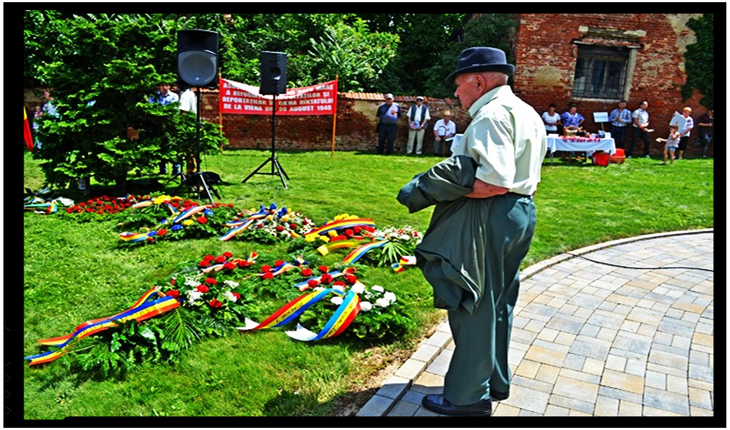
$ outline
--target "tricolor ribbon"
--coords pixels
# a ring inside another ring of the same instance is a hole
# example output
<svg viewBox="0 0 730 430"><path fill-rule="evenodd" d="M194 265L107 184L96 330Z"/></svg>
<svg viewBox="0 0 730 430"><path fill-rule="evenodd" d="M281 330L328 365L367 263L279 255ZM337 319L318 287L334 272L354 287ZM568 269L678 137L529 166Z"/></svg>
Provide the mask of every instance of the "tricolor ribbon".
<svg viewBox="0 0 730 430"><path fill-rule="evenodd" d="M298 324L296 330L285 333L294 339L304 341L310 341L339 336L350 324L360 310L359 305L360 299L351 289L345 296L338 308L319 333L315 334ZM303 295L286 304L260 324L249 319L245 320L246 326L236 328L240 331L246 331L277 327L284 325L294 320L310 307L331 293L343 295L335 289L325 289Z"/></svg>
<svg viewBox="0 0 730 430"><path fill-rule="evenodd" d="M362 243L358 240L339 240L324 244L317 248L317 249L322 255L326 255L333 250L337 249L346 248L352 248L356 247Z"/></svg>
<svg viewBox="0 0 730 430"><path fill-rule="evenodd" d="M265 218L269 213L269 209L264 208L262 204L259 211L253 214L247 218L243 220L232 221L226 223L227 226L232 228L222 236L217 240L226 241L234 237L241 232L249 227L255 221L259 219Z"/></svg>
<svg viewBox="0 0 730 430"><path fill-rule="evenodd" d="M320 235L332 230L351 228L359 226L375 227L376 226L375 222L371 219L359 218L354 219L347 219L334 221L326 224L314 230L310 231L307 235Z"/></svg>
<svg viewBox="0 0 730 430"><path fill-rule="evenodd" d="M173 296L164 296L153 287L139 298L132 307L122 312L109 317L86 321L78 326L73 333L65 336L41 340L37 341L43 345L55 346L59 349L23 358L29 361L29 365L37 365L53 361L65 353L72 347L71 343L102 331L133 319L140 322L179 307L180 303Z"/></svg>
<svg viewBox="0 0 730 430"><path fill-rule="evenodd" d="M222 263L213 265L202 269L201 271L204 273L208 273L212 271L216 271L217 272L223 269L227 263L237 264L240 261L246 261L250 265L255 263L258 257L258 253L254 251L250 255L248 259L244 260L238 258L234 259L228 260Z"/></svg>
<svg viewBox="0 0 730 430"><path fill-rule="evenodd" d="M393 263L392 266L393 270L397 273L399 273L406 269L405 268L406 266L415 265L416 265L416 257L414 256L404 256L402 257L401 257L398 263Z"/></svg>
<svg viewBox="0 0 730 430"><path fill-rule="evenodd" d="M373 249L381 247L387 244L391 240L385 239L387 240L377 240L360 246L349 253L342 261L343 263L348 264L353 264L369 251Z"/></svg>
<svg viewBox="0 0 730 430"><path fill-rule="evenodd" d="M321 278L326 274L321 274L323 275L316 276L308 279L295 285L295 287L301 291L303 291L310 288L308 284L310 281L314 280L321 283ZM343 272L335 271L327 273L332 279L349 274L354 273L354 268L348 268Z"/></svg>

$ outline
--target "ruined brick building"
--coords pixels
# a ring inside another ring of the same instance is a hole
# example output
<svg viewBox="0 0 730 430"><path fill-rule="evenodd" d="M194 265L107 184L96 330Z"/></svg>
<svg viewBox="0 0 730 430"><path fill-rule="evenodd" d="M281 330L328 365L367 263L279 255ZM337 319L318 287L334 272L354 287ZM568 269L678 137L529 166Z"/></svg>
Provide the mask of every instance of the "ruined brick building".
<svg viewBox="0 0 730 430"><path fill-rule="evenodd" d="M567 110L569 103L574 102L585 119L584 128L595 132L602 128L593 122L593 112L610 112L621 98L628 100L628 108L634 111L642 100L648 101L651 125L655 130L653 138L667 136L670 117L685 106L692 107L695 119L706 110L699 103L703 95L695 91L690 100L682 100L681 89L686 80L684 53L688 45L696 42L694 32L686 26L688 20L701 14L517 14L518 26L514 43L516 69L513 90L540 113L546 110L549 103L555 103L561 113ZM382 94L338 93L337 120L330 116L276 117L276 147L285 150L329 150L332 146L332 132L335 127L335 150L374 151L377 139L375 131L375 110L383 100ZM221 123L232 148L269 148L271 143L271 118L266 116L219 115L217 111L217 92L209 92L205 101L204 118ZM462 132L469 123L470 117L458 107L458 100L432 98L425 94L434 124L445 108L453 111L458 133ZM397 133L396 151L403 152L408 133L405 118ZM406 109L415 102L415 95L396 95L394 100ZM423 150L430 151L433 135L427 132ZM660 153L662 146L656 143L651 152ZM604 124L605 131L611 127Z"/></svg>

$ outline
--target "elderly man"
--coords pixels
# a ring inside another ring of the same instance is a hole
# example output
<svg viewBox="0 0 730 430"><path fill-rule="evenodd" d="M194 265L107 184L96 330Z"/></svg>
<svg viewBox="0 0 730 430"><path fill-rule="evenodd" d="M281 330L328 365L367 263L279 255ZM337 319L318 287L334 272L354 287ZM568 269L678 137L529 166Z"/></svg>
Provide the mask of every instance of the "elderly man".
<svg viewBox="0 0 730 430"><path fill-rule="evenodd" d="M397 129L397 124L401 114L401 107L396 103L394 103L394 98L392 94L388 93L385 98L385 102L379 106L376 115L378 121L378 139L377 154L383 154L385 149L385 154L388 155L392 153Z"/></svg>
<svg viewBox="0 0 730 430"><path fill-rule="evenodd" d="M519 290L519 267L530 247L536 221L536 212L532 197L540 181L540 170L547 148L546 132L541 118L533 108L514 95L507 81L514 72L514 66L507 63L504 51L489 47L471 47L462 52L456 69L447 79L447 83L457 85L455 95L473 118L453 156L439 163L401 189L398 200L413 212L431 204L435 206L428 230L415 253L418 266L434 290L434 306L448 310L448 319L455 345L453 355L445 377L443 395L426 395L421 402L425 408L443 415L491 416L493 399L502 400L509 396L511 377L508 362L508 353L513 314Z"/></svg>
<svg viewBox="0 0 730 430"><path fill-rule="evenodd" d="M409 130L406 153L408 155L413 154L414 142L416 143L415 152L417 156L422 154L423 139L425 133L425 129L430 119L430 113L428 108L424 103L424 97L419 95L416 99L416 104L411 106L408 111L407 114L409 126Z"/></svg>

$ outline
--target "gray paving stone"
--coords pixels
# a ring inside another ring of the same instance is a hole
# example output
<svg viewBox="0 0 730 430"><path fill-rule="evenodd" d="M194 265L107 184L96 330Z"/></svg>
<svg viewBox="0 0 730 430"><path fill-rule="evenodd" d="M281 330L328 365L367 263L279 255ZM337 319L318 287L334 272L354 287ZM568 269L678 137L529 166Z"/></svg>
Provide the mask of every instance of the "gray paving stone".
<svg viewBox="0 0 730 430"><path fill-rule="evenodd" d="M668 391L659 390L651 387L647 387L644 394L643 405L683 415L689 415L689 404L688 397L683 395L672 393Z"/></svg>
<svg viewBox="0 0 730 430"><path fill-rule="evenodd" d="M396 403L393 407L390 412L388 412L387 416L391 416L404 417L413 416L420 407L421 406L408 402L401 401Z"/></svg>
<svg viewBox="0 0 730 430"><path fill-rule="evenodd" d="M391 375L383 384L376 394L385 397L393 399L397 399L402 396L405 391L409 388L411 381L408 379L400 377L395 375Z"/></svg>
<svg viewBox="0 0 730 430"><path fill-rule="evenodd" d="M376 394L356 413L356 416L382 416L386 414L389 409L392 405L392 399L380 396Z"/></svg>

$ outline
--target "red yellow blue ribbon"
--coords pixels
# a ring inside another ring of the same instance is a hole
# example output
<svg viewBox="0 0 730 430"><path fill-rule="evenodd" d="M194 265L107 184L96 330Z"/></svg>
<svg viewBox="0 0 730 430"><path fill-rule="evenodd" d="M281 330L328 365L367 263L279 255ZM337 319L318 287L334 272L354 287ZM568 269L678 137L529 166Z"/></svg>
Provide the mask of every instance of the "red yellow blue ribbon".
<svg viewBox="0 0 730 430"><path fill-rule="evenodd" d="M348 264L353 264L369 251L373 249L381 247L391 241L389 240L378 240L362 245L350 252L342 261L343 263Z"/></svg>
<svg viewBox="0 0 730 430"><path fill-rule="evenodd" d="M393 270L397 273L399 273L406 269L405 268L405 267L411 265L415 265L416 263L416 257L414 256L405 256L401 257L398 263L393 263L392 266Z"/></svg>
<svg viewBox="0 0 730 430"><path fill-rule="evenodd" d="M360 309L359 305L360 301L359 296L351 290L345 296L342 303L338 307L334 314L330 318L323 328L316 334L298 324L296 330L286 332L291 338L302 341L312 341L330 338L338 336L348 327L358 314Z"/></svg>
<svg viewBox="0 0 730 430"><path fill-rule="evenodd" d="M322 255L326 255L333 250L337 249L346 248L352 248L356 247L362 243L358 240L339 240L324 244L317 248L317 249Z"/></svg>
<svg viewBox="0 0 730 430"><path fill-rule="evenodd" d="M153 287L139 298L133 306L122 312L109 317L90 320L78 325L73 333L63 336L41 340L37 341L43 345L55 346L59 349L23 358L29 361L29 365L35 365L47 363L53 361L68 351L72 346L72 342L76 341L118 325L118 322L124 323L133 319L140 322L179 307L180 303L173 296L163 296Z"/></svg>
<svg viewBox="0 0 730 430"><path fill-rule="evenodd" d="M334 230L351 228L359 226L375 227L376 225L372 219L360 218L355 219L345 219L341 220L333 221L322 226L306 234L309 235L320 235L329 231Z"/></svg>
<svg viewBox="0 0 730 430"><path fill-rule="evenodd" d="M350 325L360 310L359 304L360 300L356 293L350 290L334 313L319 333L315 334L298 324L295 331L285 332L294 339L304 341L313 341L338 336ZM245 320L246 326L236 328L240 331L246 331L278 327L286 324L297 318L307 309L331 293L343 295L336 290L332 289L325 289L303 295L285 305L261 323L257 323L248 319Z"/></svg>

